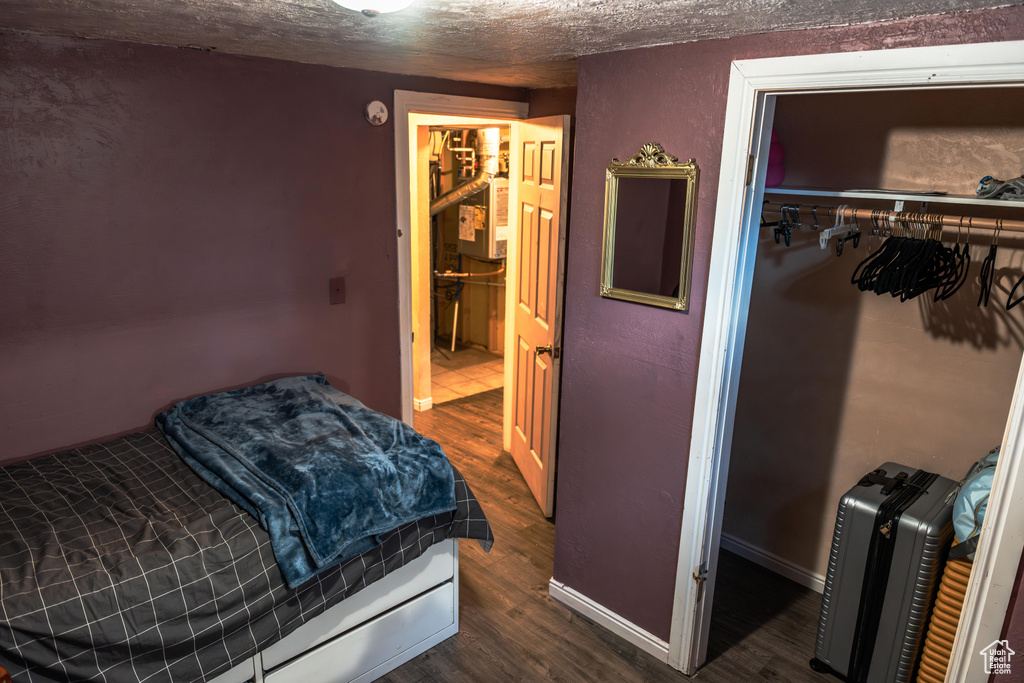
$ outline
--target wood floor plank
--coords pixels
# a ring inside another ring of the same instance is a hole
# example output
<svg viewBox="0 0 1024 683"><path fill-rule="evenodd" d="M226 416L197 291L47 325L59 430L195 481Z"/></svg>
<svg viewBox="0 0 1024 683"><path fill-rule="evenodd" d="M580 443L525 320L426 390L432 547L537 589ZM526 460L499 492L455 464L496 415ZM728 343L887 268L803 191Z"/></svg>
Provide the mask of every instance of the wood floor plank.
<svg viewBox="0 0 1024 683"><path fill-rule="evenodd" d="M382 678L386 683L563 681L567 683L594 682L678 683L689 679L657 659L553 600L547 593L553 567L555 522L544 518L509 454L501 449L502 398L500 389L445 403L415 415L415 428L440 443L453 463L463 472L491 522L496 540L491 553L484 553L475 542L460 543L460 632ZM819 597L814 593L735 556L721 554L708 663L695 678L708 683L745 683L749 681L779 681L831 683L830 678L811 672L806 662L812 654Z"/></svg>

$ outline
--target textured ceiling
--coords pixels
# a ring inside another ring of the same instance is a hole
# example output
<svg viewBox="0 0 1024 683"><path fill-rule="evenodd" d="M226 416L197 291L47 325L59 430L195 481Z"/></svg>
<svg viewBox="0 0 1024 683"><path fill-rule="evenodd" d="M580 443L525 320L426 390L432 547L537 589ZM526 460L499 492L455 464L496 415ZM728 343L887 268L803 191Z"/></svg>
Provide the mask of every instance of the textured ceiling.
<svg viewBox="0 0 1024 683"><path fill-rule="evenodd" d="M341 8L329 0L0 0L0 29L177 46L203 46L224 52L304 62L535 88L575 84L577 56L641 47L770 31L867 22L1018 4L1007 0L729 0L418 0L404 12L370 17Z"/></svg>

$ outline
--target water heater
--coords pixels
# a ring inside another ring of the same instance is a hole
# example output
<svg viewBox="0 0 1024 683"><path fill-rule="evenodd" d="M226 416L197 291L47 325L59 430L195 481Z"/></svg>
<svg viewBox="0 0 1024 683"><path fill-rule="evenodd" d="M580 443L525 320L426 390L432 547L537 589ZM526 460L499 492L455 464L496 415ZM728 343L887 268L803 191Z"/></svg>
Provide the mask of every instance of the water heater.
<svg viewBox="0 0 1024 683"><path fill-rule="evenodd" d="M494 177L486 189L465 199L459 207L459 250L462 254L484 260L497 260L506 258L507 248L509 188L509 178Z"/></svg>

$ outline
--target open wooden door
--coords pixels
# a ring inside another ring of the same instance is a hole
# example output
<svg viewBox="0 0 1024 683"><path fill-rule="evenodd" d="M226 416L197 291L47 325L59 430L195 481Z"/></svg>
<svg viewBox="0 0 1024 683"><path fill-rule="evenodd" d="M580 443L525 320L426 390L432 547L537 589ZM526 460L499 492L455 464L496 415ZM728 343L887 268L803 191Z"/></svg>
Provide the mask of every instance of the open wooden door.
<svg viewBox="0 0 1024 683"><path fill-rule="evenodd" d="M511 453L545 515L553 515L558 396L560 370L565 242L568 159L568 116L554 116L529 120L512 125L510 165L517 233L510 297L512 316L512 344L505 349L512 357L511 424Z"/></svg>

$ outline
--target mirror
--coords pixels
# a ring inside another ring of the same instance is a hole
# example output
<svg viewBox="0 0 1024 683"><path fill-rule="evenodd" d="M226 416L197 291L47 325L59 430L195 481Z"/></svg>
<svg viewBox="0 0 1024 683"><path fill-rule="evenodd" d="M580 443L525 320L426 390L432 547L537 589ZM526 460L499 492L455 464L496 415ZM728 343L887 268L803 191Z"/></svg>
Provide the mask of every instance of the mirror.
<svg viewBox="0 0 1024 683"><path fill-rule="evenodd" d="M645 145L640 152L624 162L613 159L606 172L605 218L601 296L681 310L688 310L694 237L698 168L693 158L681 165L675 157L665 153L660 144L651 142Z"/></svg>

